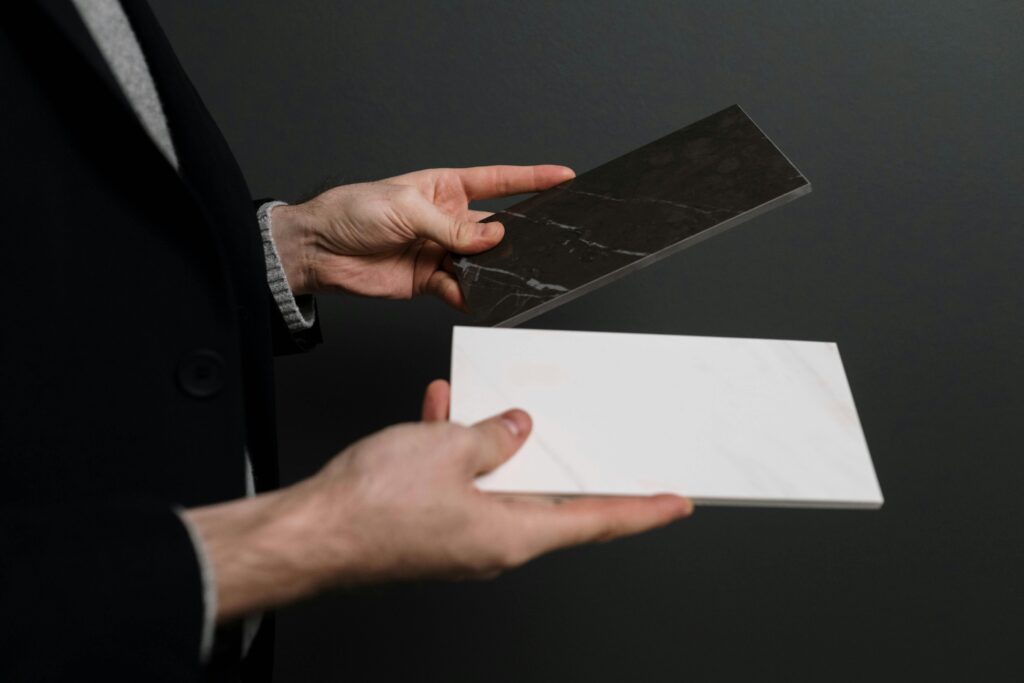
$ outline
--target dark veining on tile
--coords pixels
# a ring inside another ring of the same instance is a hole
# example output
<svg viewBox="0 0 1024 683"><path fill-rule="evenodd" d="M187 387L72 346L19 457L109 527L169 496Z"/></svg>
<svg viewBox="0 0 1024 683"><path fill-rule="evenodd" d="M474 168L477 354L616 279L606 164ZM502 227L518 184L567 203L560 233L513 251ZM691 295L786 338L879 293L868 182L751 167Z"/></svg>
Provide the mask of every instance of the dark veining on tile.
<svg viewBox="0 0 1024 683"><path fill-rule="evenodd" d="M495 214L491 220L501 220L507 233L501 245L483 254L456 259L458 277L469 306L480 325L514 325L735 224L809 191L809 183L737 105L733 106Z"/></svg>

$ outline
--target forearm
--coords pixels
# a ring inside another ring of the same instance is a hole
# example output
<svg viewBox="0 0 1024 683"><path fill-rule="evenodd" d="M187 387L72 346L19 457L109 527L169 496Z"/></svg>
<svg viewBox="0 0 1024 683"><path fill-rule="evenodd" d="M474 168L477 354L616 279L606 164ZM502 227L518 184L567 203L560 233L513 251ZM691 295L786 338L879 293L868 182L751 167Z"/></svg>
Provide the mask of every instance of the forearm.
<svg viewBox="0 0 1024 683"><path fill-rule="evenodd" d="M557 548L642 532L690 514L693 504L674 495L639 498L579 499L559 505L486 495L474 486L475 479L505 462L527 439L532 423L523 411L511 410L469 427L439 421L396 425L358 441L330 461L315 476L277 492L184 512L201 539L217 584L218 622L304 598L333 585L350 585L407 579L489 577ZM448 404L447 383L438 382L425 406Z"/></svg>
<svg viewBox="0 0 1024 683"><path fill-rule="evenodd" d="M325 573L317 562L317 543L313 535L318 528L312 506L304 501L300 486L220 504L188 510L184 513L198 532L215 578L217 594L217 623L291 602L313 594L323 586Z"/></svg>

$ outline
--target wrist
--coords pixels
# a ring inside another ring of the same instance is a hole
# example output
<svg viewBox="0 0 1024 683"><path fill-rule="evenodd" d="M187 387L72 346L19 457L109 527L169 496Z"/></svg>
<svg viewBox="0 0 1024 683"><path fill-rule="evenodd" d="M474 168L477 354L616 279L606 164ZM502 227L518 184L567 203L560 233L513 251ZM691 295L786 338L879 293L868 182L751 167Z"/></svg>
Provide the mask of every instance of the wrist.
<svg viewBox="0 0 1024 683"><path fill-rule="evenodd" d="M316 292L316 280L313 272L315 241L315 231L312 218L302 205L279 205L270 210L270 233L290 289L295 296Z"/></svg>
<svg viewBox="0 0 1024 683"><path fill-rule="evenodd" d="M320 527L315 514L302 492L293 487L249 498L188 510L184 513L197 530L213 574L217 595L216 622L222 622L304 598L320 590L328 581L315 555L319 544L314 536Z"/></svg>

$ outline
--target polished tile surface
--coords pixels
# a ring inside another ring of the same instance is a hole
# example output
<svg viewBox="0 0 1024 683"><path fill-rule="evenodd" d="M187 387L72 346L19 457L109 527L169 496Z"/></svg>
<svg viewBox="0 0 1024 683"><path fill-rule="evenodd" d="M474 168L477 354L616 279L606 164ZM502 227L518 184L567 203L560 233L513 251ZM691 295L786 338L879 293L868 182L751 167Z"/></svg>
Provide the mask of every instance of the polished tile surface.
<svg viewBox="0 0 1024 683"><path fill-rule="evenodd" d="M484 490L521 493L626 495L671 492L687 495L702 504L878 508L883 500L837 347L834 343L797 341L469 327L456 327L453 335L451 420L468 425L515 406L529 411L535 427L520 452L493 473L477 480Z"/></svg>
<svg viewBox="0 0 1024 683"><path fill-rule="evenodd" d="M513 326L694 243L810 191L810 184L738 106L732 106L494 215L506 228L506 237L498 247L482 254L455 260L461 286L476 322L482 325Z"/></svg>

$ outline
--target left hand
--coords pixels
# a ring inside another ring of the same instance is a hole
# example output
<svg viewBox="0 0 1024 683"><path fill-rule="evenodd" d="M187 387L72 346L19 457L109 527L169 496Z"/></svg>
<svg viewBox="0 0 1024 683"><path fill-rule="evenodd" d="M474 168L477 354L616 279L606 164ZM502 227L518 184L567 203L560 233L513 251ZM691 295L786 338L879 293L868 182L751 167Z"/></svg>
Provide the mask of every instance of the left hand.
<svg viewBox="0 0 1024 683"><path fill-rule="evenodd" d="M495 247L504 236L504 227L498 222L479 223L490 214L468 208L471 201L544 190L574 177L573 171L565 166L542 165L534 166L496 166L422 170L374 182L337 186L300 205L275 207L272 216L272 230L290 286L295 294L332 290L392 299L407 299L423 293L433 294L459 310L465 310L465 302L453 272L448 253L473 254Z"/></svg>
<svg viewBox="0 0 1024 683"><path fill-rule="evenodd" d="M692 502L676 495L583 497L567 501L480 492L474 480L513 457L529 436L533 424L527 413L512 409L471 426L446 423L450 386L438 380L428 387L421 423L396 425L371 435L342 450L314 476L281 489L246 498L189 509L184 513L198 532L214 577L218 623L307 597L327 588L402 580L490 578L548 552L583 543L606 541L662 526L692 513Z"/></svg>

